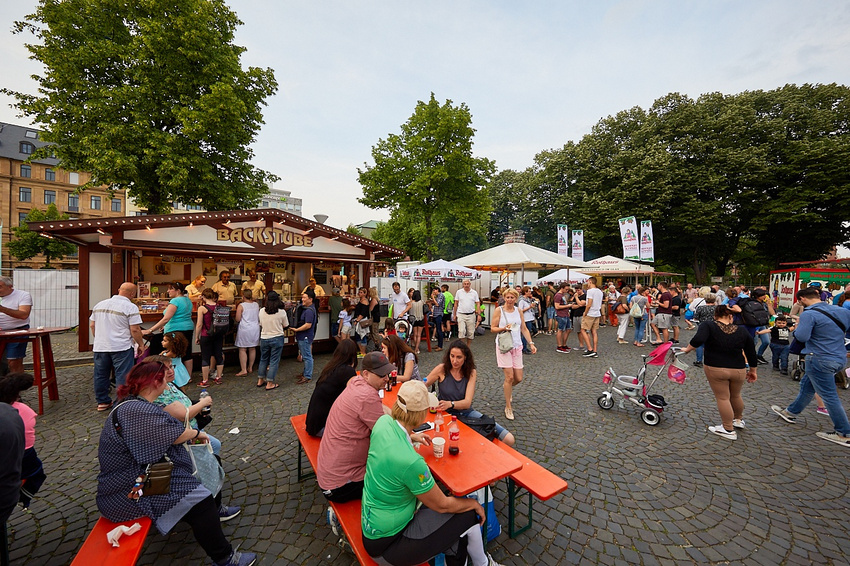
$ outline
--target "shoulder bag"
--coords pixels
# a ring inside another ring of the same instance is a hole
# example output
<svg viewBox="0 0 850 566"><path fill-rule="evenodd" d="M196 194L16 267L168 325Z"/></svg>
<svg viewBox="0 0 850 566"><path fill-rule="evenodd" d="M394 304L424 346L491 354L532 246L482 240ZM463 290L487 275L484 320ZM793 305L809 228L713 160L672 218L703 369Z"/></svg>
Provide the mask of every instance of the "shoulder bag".
<svg viewBox="0 0 850 566"><path fill-rule="evenodd" d="M511 331L506 330L501 332L497 336L497 342L499 350L502 354L510 353L514 346L513 343L513 339ZM504 313L500 306L500 311L503 317Z"/></svg>
<svg viewBox="0 0 850 566"><path fill-rule="evenodd" d="M170 493L170 484L173 467L173 462L164 454L160 461L146 466L144 470L136 479L136 483L128 495L129 499L137 500L144 495L164 495ZM117 417L117 409L122 405L118 405L113 409L111 417L113 426L117 434L123 439L122 428Z"/></svg>
<svg viewBox="0 0 850 566"><path fill-rule="evenodd" d="M495 425L496 425L494 418L483 414L481 417L474 417L457 415L459 420L479 434L490 440L496 439Z"/></svg>
<svg viewBox="0 0 850 566"><path fill-rule="evenodd" d="M221 490L225 476L225 472L215 456L213 452L212 446L209 442L197 444L193 444L191 440L183 444L188 453L193 466L193 470L192 475L202 483L211 493L215 498ZM185 419L186 428L189 428L189 412L187 407Z"/></svg>

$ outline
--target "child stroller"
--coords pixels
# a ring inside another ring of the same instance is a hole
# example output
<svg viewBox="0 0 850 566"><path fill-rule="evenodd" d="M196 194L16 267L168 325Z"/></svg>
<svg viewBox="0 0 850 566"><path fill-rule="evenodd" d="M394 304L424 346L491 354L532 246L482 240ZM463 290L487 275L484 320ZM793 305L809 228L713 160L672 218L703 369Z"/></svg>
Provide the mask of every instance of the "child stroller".
<svg viewBox="0 0 850 566"><path fill-rule="evenodd" d="M607 389L598 397L597 402L602 409L609 410L614 407L614 394L620 395L619 408L625 408L625 401L628 400L640 409L640 418L647 425L654 426L658 424L664 409L667 404L662 395L650 394L650 391L660 375L666 370L669 379L680 384L684 383L686 375L685 370L689 367L678 359L678 348L673 349L671 341L660 345L647 355L642 355L643 365L636 376L618 376L610 366L604 375L603 382L607 385ZM647 371L650 366L659 366L658 371L647 384Z"/></svg>

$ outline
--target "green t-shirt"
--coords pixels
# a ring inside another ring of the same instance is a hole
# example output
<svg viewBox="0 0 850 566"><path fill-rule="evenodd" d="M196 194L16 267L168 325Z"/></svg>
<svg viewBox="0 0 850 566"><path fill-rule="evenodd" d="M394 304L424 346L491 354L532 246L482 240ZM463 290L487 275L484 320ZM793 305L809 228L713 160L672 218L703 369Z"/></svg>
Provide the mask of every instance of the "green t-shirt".
<svg viewBox="0 0 850 566"><path fill-rule="evenodd" d="M413 447L405 430L389 415L383 415L376 422L371 434L364 484L361 521L363 535L372 540L392 536L402 531L412 518L417 507L417 496L430 490L436 483L424 460Z"/></svg>
<svg viewBox="0 0 850 566"><path fill-rule="evenodd" d="M453 310L454 296L448 290L443 293L445 299L444 308L444 314L451 314Z"/></svg>
<svg viewBox="0 0 850 566"><path fill-rule="evenodd" d="M342 301L343 297L334 295L329 298L330 318L331 322L335 322L338 320L339 314L342 309Z"/></svg>

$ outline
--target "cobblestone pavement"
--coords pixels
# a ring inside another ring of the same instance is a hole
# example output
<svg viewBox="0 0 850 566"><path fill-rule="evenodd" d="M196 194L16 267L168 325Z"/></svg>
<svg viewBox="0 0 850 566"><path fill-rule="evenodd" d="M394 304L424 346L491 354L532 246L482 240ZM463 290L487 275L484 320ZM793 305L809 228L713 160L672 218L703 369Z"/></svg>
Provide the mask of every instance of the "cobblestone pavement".
<svg viewBox="0 0 850 566"><path fill-rule="evenodd" d="M569 490L547 502L537 502L534 528L513 540L502 534L488 549L503 564L847 564L850 450L815 438L815 432L832 430L829 419L809 407L793 426L770 413L769 404L786 405L794 397L798 384L761 367L758 382L744 388L747 427L734 442L709 434L705 426L719 423L715 402L701 370L693 367L684 386L660 379L657 390L670 403L659 426L645 426L634 409L601 410L595 401L602 390L602 375L610 364L621 373L635 373L639 367L639 354L650 350L616 343L614 328L601 328L600 358L554 352L554 337L538 335L539 354L526 358L526 378L514 393L515 422L504 421L500 371L496 367L492 336L474 340L480 378L474 406L505 424L517 435L519 449L570 482ZM269 393L254 387L254 376L235 378L236 369L228 368L224 385L212 387L215 419L209 429L222 440L229 502L243 506L243 513L223 528L232 541L260 554L260 564L356 564L352 554L341 548L324 520L325 503L314 481L296 482L297 443L287 418L305 412L313 386L297 386L292 378L301 365L288 359L280 365L281 388ZM61 401L46 403L46 413L38 419L36 444L49 478L27 515L17 510L10 519L12 564L67 565L99 516L95 502L97 466L96 447L106 414L96 412L91 383L92 365L73 365L58 369ZM167 536L149 534L140 564L207 563L186 525L179 525ZM495 490L497 512L504 525L508 511L503 481ZM439 353L420 356L423 375L439 362ZM36 397L30 390L23 399L34 407ZM318 369L330 358L325 354L317 359ZM850 401L847 391L840 392L846 406ZM239 435L227 434L237 426Z"/></svg>

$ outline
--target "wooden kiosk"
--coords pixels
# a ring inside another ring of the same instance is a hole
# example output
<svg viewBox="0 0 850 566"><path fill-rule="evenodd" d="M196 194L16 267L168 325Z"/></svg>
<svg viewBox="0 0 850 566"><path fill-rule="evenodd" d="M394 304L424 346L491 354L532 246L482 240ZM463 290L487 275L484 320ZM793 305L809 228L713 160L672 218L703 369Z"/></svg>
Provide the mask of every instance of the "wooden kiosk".
<svg viewBox="0 0 850 566"><path fill-rule="evenodd" d="M356 296L358 287L368 286L377 266L403 255L403 251L308 219L275 209L241 210L29 223L30 229L50 237L60 238L79 246L80 280L80 327L86 327L92 308L96 303L113 295L123 281L133 281L140 285L138 300L145 328L159 321L167 304L167 282L178 281L188 284L201 274L207 276L206 287L212 287L224 268L232 272L231 280L238 290L252 268L269 291L275 289L286 301L298 301L310 278L315 278L325 295L316 299L319 315L314 346L316 352L332 350L336 343L330 336L330 318L328 300L334 287L340 288L342 295ZM91 338L88 332L79 332L79 351L91 350ZM284 353L295 354L294 335Z"/></svg>

